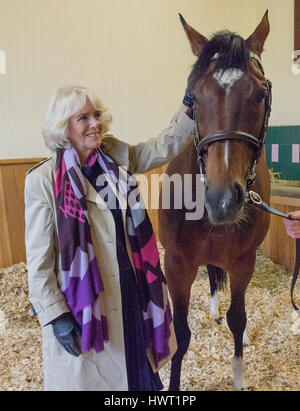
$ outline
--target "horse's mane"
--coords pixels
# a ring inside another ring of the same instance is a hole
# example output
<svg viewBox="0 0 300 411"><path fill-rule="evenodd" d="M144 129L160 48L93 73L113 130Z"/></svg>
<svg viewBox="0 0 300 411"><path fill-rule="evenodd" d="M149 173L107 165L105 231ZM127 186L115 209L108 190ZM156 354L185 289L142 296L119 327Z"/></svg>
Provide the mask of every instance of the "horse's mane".
<svg viewBox="0 0 300 411"><path fill-rule="evenodd" d="M219 57L216 61L216 69L225 71L230 68L237 68L247 72L249 67L249 49L245 40L237 34L225 30L214 34L211 40L204 46L200 56L193 67L189 80L189 86L192 87L195 83L206 71L213 57L217 53L219 53Z"/></svg>

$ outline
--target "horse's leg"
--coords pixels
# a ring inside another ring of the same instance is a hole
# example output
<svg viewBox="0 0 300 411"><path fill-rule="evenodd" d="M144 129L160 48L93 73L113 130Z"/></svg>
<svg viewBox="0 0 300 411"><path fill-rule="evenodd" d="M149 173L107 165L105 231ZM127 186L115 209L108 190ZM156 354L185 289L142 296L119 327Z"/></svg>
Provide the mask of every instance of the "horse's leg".
<svg viewBox="0 0 300 411"><path fill-rule="evenodd" d="M209 277L210 289L211 296L210 299L210 317L218 323L220 323L222 319L219 312L219 298L218 291L224 290L226 283L227 277L225 271L218 267L211 265L206 265ZM243 336L243 346L247 346L250 345L250 340L247 334L247 329L245 329Z"/></svg>
<svg viewBox="0 0 300 411"><path fill-rule="evenodd" d="M178 391L180 387L180 382L181 366L182 360L189 347L191 335L187 320L191 287L195 279L197 272L197 268L193 268L188 262L179 256L167 252L166 249L165 256L165 274L166 274L169 291L172 299L173 307L173 319L178 348L172 359L171 366L171 370L169 390L172 391Z"/></svg>
<svg viewBox="0 0 300 411"><path fill-rule="evenodd" d="M247 324L243 334L243 346L246 347L250 345L251 345L251 341L249 337L248 338L247 326Z"/></svg>
<svg viewBox="0 0 300 411"><path fill-rule="evenodd" d="M230 275L231 303L230 307L227 313L227 323L233 335L235 348L232 364L234 379L233 386L238 389L246 389L248 386L244 373L245 372L243 358L243 337L247 321L245 309L245 292L251 278L253 272L255 261L255 252L252 256L248 256L241 261L243 269L238 272L231 272Z"/></svg>
<svg viewBox="0 0 300 411"><path fill-rule="evenodd" d="M210 291L211 295L210 300L210 317L218 323L221 319L219 312L219 300L218 291L223 290L225 286L226 282L226 273L221 268L211 265L207 265L208 277L209 275Z"/></svg>

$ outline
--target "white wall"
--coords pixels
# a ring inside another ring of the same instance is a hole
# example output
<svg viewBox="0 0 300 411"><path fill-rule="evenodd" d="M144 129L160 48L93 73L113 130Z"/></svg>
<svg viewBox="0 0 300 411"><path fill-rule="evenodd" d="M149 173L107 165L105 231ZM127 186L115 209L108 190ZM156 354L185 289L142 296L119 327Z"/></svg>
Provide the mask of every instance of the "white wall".
<svg viewBox="0 0 300 411"><path fill-rule="evenodd" d="M6 55L6 74L0 74L0 158L15 158L36 157L48 155L40 133L48 100L52 92L59 86L65 84L85 85L95 90L112 112L114 119L111 131L118 137L132 143L145 140L159 132L166 124L181 102L190 68L195 61L178 17L178 12L182 13L188 22L207 37L215 31L226 28L237 32L247 38L259 22L268 7L271 31L263 58L266 73L274 85L274 99L271 125L300 124L299 107L300 77L291 73L291 56L293 48L293 0L201 0L0 0L0 48Z"/></svg>

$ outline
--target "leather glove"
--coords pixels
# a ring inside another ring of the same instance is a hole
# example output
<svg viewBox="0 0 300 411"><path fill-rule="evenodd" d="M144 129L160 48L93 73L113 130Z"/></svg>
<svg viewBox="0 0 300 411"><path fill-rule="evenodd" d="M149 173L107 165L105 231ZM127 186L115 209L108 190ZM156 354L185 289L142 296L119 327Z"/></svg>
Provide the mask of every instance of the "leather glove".
<svg viewBox="0 0 300 411"><path fill-rule="evenodd" d="M65 313L58 317L58 318L51 322L53 329L54 334L57 339L67 352L74 356L79 357L81 352L76 342L75 337L81 337L81 331L80 327L77 323L73 317L71 313Z"/></svg>
<svg viewBox="0 0 300 411"><path fill-rule="evenodd" d="M185 92L184 98L183 100L183 104L188 107L191 108L193 108L194 100L194 98L192 94L189 89L188 87Z"/></svg>
<svg viewBox="0 0 300 411"><path fill-rule="evenodd" d="M183 102L184 105L190 108L193 108L194 102L194 97L192 93L191 92L191 73L188 78L187 85L187 86L184 97Z"/></svg>

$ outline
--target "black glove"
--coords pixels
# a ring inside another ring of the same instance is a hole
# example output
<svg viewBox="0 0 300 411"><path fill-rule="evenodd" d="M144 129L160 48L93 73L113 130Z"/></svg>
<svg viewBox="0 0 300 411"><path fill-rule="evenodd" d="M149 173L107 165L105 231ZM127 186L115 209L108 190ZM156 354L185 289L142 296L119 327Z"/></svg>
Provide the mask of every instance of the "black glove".
<svg viewBox="0 0 300 411"><path fill-rule="evenodd" d="M51 322L53 329L54 334L60 344L64 347L66 351L73 355L77 357L81 354L81 352L76 342L75 337L81 337L81 329L73 317L71 313L66 313Z"/></svg>
<svg viewBox="0 0 300 411"><path fill-rule="evenodd" d="M194 101L194 97L190 91L188 87L185 92L184 98L183 100L183 104L188 107L193 108Z"/></svg>

